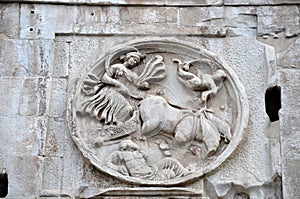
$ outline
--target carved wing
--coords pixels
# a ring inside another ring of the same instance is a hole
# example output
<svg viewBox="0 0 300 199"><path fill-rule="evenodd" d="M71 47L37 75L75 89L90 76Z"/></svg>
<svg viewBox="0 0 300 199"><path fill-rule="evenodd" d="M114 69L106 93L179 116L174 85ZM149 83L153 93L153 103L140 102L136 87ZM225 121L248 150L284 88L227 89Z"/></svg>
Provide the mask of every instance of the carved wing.
<svg viewBox="0 0 300 199"><path fill-rule="evenodd" d="M152 83L150 82L156 82L165 78L166 76L166 69L165 64L163 61L163 57L160 55L155 55L157 56L153 57L149 60L144 68L143 72L141 73L135 82L136 85L140 87L146 82Z"/></svg>

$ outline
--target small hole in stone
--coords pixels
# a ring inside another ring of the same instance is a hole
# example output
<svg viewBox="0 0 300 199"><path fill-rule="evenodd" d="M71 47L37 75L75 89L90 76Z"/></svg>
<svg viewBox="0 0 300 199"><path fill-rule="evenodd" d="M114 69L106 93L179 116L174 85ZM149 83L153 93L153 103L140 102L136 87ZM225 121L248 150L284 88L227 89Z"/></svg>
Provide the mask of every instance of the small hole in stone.
<svg viewBox="0 0 300 199"><path fill-rule="evenodd" d="M28 29L31 31L33 31L33 28Z"/></svg>
<svg viewBox="0 0 300 199"><path fill-rule="evenodd" d="M36 12L33 10L31 10L31 14L34 14Z"/></svg>
<svg viewBox="0 0 300 199"><path fill-rule="evenodd" d="M3 198L7 196L8 192L8 178L7 173L0 173L0 197Z"/></svg>
<svg viewBox="0 0 300 199"><path fill-rule="evenodd" d="M278 113L281 108L281 89L279 86L275 86L267 89L265 95L265 105L266 113L267 113L269 117L271 122L278 121L279 119L279 113Z"/></svg>
<svg viewBox="0 0 300 199"><path fill-rule="evenodd" d="M92 16L94 16L96 14L92 12L91 15Z"/></svg>

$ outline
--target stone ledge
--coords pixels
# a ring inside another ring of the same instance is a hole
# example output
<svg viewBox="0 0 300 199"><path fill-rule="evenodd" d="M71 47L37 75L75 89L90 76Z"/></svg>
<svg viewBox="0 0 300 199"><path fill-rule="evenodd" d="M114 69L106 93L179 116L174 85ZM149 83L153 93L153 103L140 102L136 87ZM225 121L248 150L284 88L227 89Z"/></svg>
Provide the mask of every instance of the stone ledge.
<svg viewBox="0 0 300 199"><path fill-rule="evenodd" d="M129 5L136 6L134 5L157 6L219 6L223 5L223 0L188 0L184 1L180 0L142 0L144 1L138 0L4 0L4 2L21 3L40 3L49 4L47 3L56 4L79 4L100 5Z"/></svg>
<svg viewBox="0 0 300 199"><path fill-rule="evenodd" d="M298 0L249 0L192 0L188 0L184 1L180 0L142 0L144 1L136 0L4 0L1 2L12 3L30 3L53 4L59 4L94 5L100 5L111 6L115 5L134 6L221 6L225 5L234 6L251 6L256 5L254 6L271 5L299 5L300 1Z"/></svg>

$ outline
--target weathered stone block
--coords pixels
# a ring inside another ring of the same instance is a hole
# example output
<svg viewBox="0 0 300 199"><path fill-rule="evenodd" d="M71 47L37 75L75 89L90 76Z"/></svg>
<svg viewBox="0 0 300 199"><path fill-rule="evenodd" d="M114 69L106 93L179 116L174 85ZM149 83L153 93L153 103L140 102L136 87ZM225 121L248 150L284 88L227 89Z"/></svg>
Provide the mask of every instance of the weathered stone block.
<svg viewBox="0 0 300 199"><path fill-rule="evenodd" d="M120 15L122 8L122 7L115 6L117 7L94 7L80 6L76 12L76 24L87 24L91 23L108 24L118 24L122 23L122 20Z"/></svg>
<svg viewBox="0 0 300 199"><path fill-rule="evenodd" d="M121 23L131 23L143 24L148 23L146 24L157 23L155 24L162 23L177 23L177 9L172 7L168 7L164 8L160 7L123 7L120 12Z"/></svg>
<svg viewBox="0 0 300 199"><path fill-rule="evenodd" d="M300 83L299 79L300 75L300 71L293 69L289 70L287 69L285 70L281 70L280 72L280 76L281 94L282 92L281 99L281 107L282 105L281 111L280 111L283 116L287 116L291 117L291 116L295 117L295 116L299 115L300 111L300 88L299 90ZM294 121L289 121L292 122Z"/></svg>
<svg viewBox="0 0 300 199"><path fill-rule="evenodd" d="M43 168L42 183L42 191L41 189L42 195L45 195L45 193L51 194L60 194L61 192L61 182L63 170L63 161L62 157L46 157L42 159L43 164Z"/></svg>
<svg viewBox="0 0 300 199"><path fill-rule="evenodd" d="M24 81L23 87L22 90L22 97L20 105L20 115L35 115L37 112L38 107L37 104L37 92L36 88L38 79L36 78L26 78Z"/></svg>
<svg viewBox="0 0 300 199"><path fill-rule="evenodd" d="M276 36L277 33L284 32L286 37L293 37L298 35L300 31L299 20L300 19L299 15L299 11L297 7L298 6L276 6L272 7L262 6L257 8L258 25L257 30L258 35L271 35Z"/></svg>
<svg viewBox="0 0 300 199"><path fill-rule="evenodd" d="M173 8L148 7L97 7L99 8L91 7L80 7L77 13L77 19L76 23L92 23L109 24L113 25L114 24L126 24L131 23L129 24L152 23L177 23L177 9Z"/></svg>
<svg viewBox="0 0 300 199"><path fill-rule="evenodd" d="M52 117L61 117L65 116L66 106L67 101L66 97L67 93L67 80L63 78L53 78L52 81L51 91L51 95L49 105L49 116Z"/></svg>
<svg viewBox="0 0 300 199"><path fill-rule="evenodd" d="M60 42L56 41L55 43L54 56L53 72L52 76L55 77L59 78L62 77L66 77L70 74L69 73L68 69L70 60L69 61L70 56L69 51L70 47L70 43L68 43L64 41Z"/></svg>
<svg viewBox="0 0 300 199"><path fill-rule="evenodd" d="M289 46L287 50L280 55L281 60L280 58L279 66L286 68L295 68L299 69L300 67L300 55L299 57L300 51L300 39L297 39L294 43Z"/></svg>
<svg viewBox="0 0 300 199"><path fill-rule="evenodd" d="M21 42L23 41L13 40L7 40L1 39L0 42L0 47L1 45L0 52L0 74L4 76L4 75L9 76L23 76L27 73L29 69L28 62L26 62L27 58L25 51L24 45L23 44L27 42ZM10 55L11 56L6 56L6 55Z"/></svg>
<svg viewBox="0 0 300 199"><path fill-rule="evenodd" d="M300 129L299 125L300 119L300 88L299 90L300 85L299 81L300 71L292 69L288 70L282 70L280 76L280 83L282 95L281 96L281 102L282 108L280 111L281 147L282 159L282 166L283 188L283 198L297 198L300 196L298 191L300 179L299 165L300 163Z"/></svg>
<svg viewBox="0 0 300 199"><path fill-rule="evenodd" d="M75 144L70 135L66 135L65 140L65 152L63 160L63 165L64 165L63 169L62 180L62 192L71 196L78 195L77 185L80 184L83 175L82 170L83 172L83 158Z"/></svg>
<svg viewBox="0 0 300 199"><path fill-rule="evenodd" d="M189 8L180 8L179 13L179 24L183 26L193 26L212 25L219 25L223 23L224 23L224 8L222 7L210 7L212 8L198 7L191 8L187 7Z"/></svg>
<svg viewBox="0 0 300 199"><path fill-rule="evenodd" d="M226 19L226 23L222 25L227 26L233 28L252 28L256 29L257 25L256 8L254 7L225 7L224 10L224 16Z"/></svg>
<svg viewBox="0 0 300 199"><path fill-rule="evenodd" d="M35 197L39 195L39 186L37 186L41 183L39 179L39 173L38 166L39 168L38 162L38 158L34 156L30 156L22 154L18 155L13 155L13 154L9 156L8 155L8 160L7 164L8 164L7 170L8 176L8 193L7 198L37 198Z"/></svg>
<svg viewBox="0 0 300 199"><path fill-rule="evenodd" d="M62 118L54 118L50 117L48 120L48 125L46 138L45 147L44 151L45 150L44 154L47 158L48 156L52 157L53 156L62 158L64 156L65 150L64 152L65 146L65 134L68 133L68 130L66 126L66 121Z"/></svg>
<svg viewBox="0 0 300 199"><path fill-rule="evenodd" d="M299 171L300 160L294 160L286 159L283 163L283 169L282 173L283 177L283 195L284 199L290 199L299 198L300 196L299 188L300 180L300 169Z"/></svg>
<svg viewBox="0 0 300 199"><path fill-rule="evenodd" d="M54 5L32 4L21 4L21 8L20 13L21 13L20 22L20 38L29 39L43 38L46 39L54 39L56 33L71 33L73 25L76 19L76 6L62 6Z"/></svg>
<svg viewBox="0 0 300 199"><path fill-rule="evenodd" d="M47 113L47 107L49 99L49 93L50 95L49 89L50 85L49 84L50 82L48 78L25 78L24 83L22 89L22 93L19 111L20 109L20 115L28 116L35 115L41 116Z"/></svg>
<svg viewBox="0 0 300 199"><path fill-rule="evenodd" d="M74 82L78 81L78 77L82 77L84 76L84 72L83 71L91 67L94 62L98 59L100 54L103 53L103 49L104 45L103 41L105 37L78 37L74 39L70 45L70 58L69 63L70 61L69 70L69 82L76 83ZM74 89L72 88L70 87L70 89Z"/></svg>
<svg viewBox="0 0 300 199"><path fill-rule="evenodd" d="M1 107L0 111L0 115L9 115L18 114L19 112L19 108L21 97L23 81L24 81L23 78L13 77L0 77L0 87L0 96L3 96L1 101L0 102L0 107Z"/></svg>
<svg viewBox="0 0 300 199"><path fill-rule="evenodd" d="M6 38L4 37L13 38L18 38L19 36L19 24L20 26L19 19L19 4L0 4L0 38Z"/></svg>
<svg viewBox="0 0 300 199"><path fill-rule="evenodd" d="M53 46L53 40L0 40L0 74L7 76L46 76L50 75L50 72L52 68ZM11 56L5 56L9 54Z"/></svg>
<svg viewBox="0 0 300 199"><path fill-rule="evenodd" d="M24 155L28 156L33 155L37 155L39 150L40 140L45 126L41 125L45 122L43 117L36 117L32 116L28 117L22 116L1 116L0 119L1 129L0 134L1 132L1 142L2 146L6 146L5 150L6 156L12 156L16 155L20 156Z"/></svg>

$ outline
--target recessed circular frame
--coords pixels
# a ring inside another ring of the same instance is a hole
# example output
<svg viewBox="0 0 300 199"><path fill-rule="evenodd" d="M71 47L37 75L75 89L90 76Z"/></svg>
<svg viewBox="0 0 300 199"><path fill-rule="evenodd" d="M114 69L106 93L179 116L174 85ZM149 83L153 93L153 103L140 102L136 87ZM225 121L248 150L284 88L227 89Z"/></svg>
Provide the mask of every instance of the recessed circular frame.
<svg viewBox="0 0 300 199"><path fill-rule="evenodd" d="M214 54L202 48L172 39L146 39L137 40L115 47L103 55L81 81L76 86L76 94L70 101L70 125L72 137L82 153L98 169L122 181L135 184L157 186L170 186L189 183L198 179L217 168L232 154L244 137L248 121L248 102L242 85L234 71Z"/></svg>

